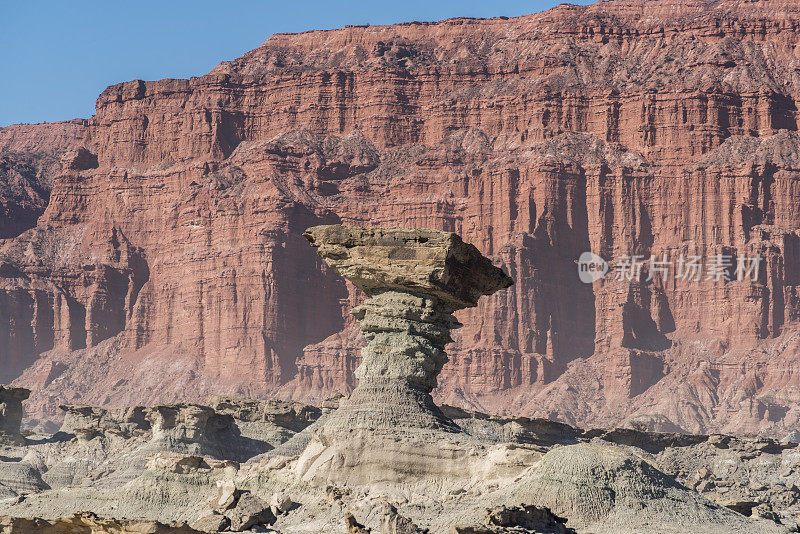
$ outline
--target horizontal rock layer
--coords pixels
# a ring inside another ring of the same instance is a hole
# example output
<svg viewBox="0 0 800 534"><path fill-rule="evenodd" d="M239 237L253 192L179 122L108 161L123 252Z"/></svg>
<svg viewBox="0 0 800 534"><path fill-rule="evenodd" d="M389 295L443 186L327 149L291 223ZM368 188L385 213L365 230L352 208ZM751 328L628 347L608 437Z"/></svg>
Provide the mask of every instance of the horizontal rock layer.
<svg viewBox="0 0 800 534"><path fill-rule="evenodd" d="M652 427L772 432L797 423L798 264L798 153L797 117L800 11L791 0L625 1L559 8L514 19L462 19L273 36L253 51L192 80L131 81L110 87L99 96L95 116L85 121L0 128L0 209L15 221L0 224L0 379L32 387L31 411L37 419L56 418L58 402L130 404L224 393L319 398L352 387L361 339L344 311L364 297L325 268L300 236L307 227L320 224L431 228L457 233L508 271L516 286L456 315L463 322L435 394L451 403L546 416L584 424L608 424L633 419ZM617 264L622 255L663 258L762 255L764 262L755 281L663 278L580 283L575 261L587 249Z"/></svg>

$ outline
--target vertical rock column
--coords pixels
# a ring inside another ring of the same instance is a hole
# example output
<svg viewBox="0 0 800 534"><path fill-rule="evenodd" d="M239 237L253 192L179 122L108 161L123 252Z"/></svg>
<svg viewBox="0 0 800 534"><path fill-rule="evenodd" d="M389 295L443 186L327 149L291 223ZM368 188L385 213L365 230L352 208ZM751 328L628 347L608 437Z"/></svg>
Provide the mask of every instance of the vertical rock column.
<svg viewBox="0 0 800 534"><path fill-rule="evenodd" d="M21 424L23 416L23 411L22 402L28 398L30 394L30 390L23 388L8 387L0 385L0 443L20 444L25 442L21 434Z"/></svg>
<svg viewBox="0 0 800 534"><path fill-rule="evenodd" d="M450 329L461 326L452 315L452 309L435 297L418 295L401 291L388 290L376 293L363 304L353 309L352 313L360 323L368 344L362 351L362 363L356 371L358 386L345 404L348 408L342 412L349 416L341 422L356 427L376 425L454 429L453 425L433 403L430 393L437 386L437 377L447 360L444 348L451 340Z"/></svg>
<svg viewBox="0 0 800 534"><path fill-rule="evenodd" d="M424 229L361 228L338 225L311 227L304 234L327 264L366 293L369 299L352 311L369 343L362 351L362 362L356 372L359 385L325 424L325 432L387 429L393 433L414 432L420 429L454 431L459 430L435 405L430 394L437 384L437 377L447 360L445 345L451 341L450 330L461 325L451 313L459 309L475 306L480 297L510 286L513 282L500 268L496 267L473 246L465 243L456 234Z"/></svg>

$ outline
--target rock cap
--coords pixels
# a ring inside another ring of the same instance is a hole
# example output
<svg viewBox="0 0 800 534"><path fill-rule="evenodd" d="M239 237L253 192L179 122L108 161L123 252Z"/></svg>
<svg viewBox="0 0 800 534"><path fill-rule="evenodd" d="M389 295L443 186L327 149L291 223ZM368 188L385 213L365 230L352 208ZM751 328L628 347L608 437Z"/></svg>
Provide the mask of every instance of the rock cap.
<svg viewBox="0 0 800 534"><path fill-rule="evenodd" d="M501 268L497 267L474 246L465 242L455 233L428 229L368 228L340 225L322 225L307 229L303 234L327 264L370 296L385 290L403 291L434 296L454 310L476 306L479 298L510 286L514 282Z"/></svg>
<svg viewBox="0 0 800 534"><path fill-rule="evenodd" d="M0 402L8 400L12 400L21 402L29 398L31 391L26 388L0 385Z"/></svg>

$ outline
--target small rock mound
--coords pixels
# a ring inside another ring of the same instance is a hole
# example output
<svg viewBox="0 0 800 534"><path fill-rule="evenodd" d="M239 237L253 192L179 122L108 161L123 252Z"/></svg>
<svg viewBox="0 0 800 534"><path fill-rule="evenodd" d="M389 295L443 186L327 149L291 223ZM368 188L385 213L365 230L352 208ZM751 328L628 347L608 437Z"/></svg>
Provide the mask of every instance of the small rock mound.
<svg viewBox="0 0 800 534"><path fill-rule="evenodd" d="M570 526L582 532L617 534L648 532L674 533L701 532L709 534L756 533L777 533L786 531L775 524L754 521L708 500L683 486L640 458L620 448L590 444L578 444L555 448L544 455L538 465L534 466L523 476L514 495L515 499L548 507L560 516L569 518Z"/></svg>
<svg viewBox="0 0 800 534"><path fill-rule="evenodd" d="M479 526L464 526L456 525L451 529L450 534L496 534L509 533L554 534L575 534L574 530L565 526L566 520L553 514L548 508L542 508L531 505L521 505L519 506L502 506L487 510L484 520L484 524Z"/></svg>

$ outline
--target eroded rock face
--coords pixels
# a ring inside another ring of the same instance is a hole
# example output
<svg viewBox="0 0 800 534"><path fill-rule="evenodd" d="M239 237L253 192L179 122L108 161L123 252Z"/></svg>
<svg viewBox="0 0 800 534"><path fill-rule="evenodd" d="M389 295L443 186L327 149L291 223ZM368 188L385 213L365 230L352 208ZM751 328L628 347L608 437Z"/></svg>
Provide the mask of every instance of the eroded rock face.
<svg viewBox="0 0 800 534"><path fill-rule="evenodd" d="M37 392L28 404L37 419L58 417L57 403L128 405L200 400L209 394L279 395L316 402L354 387L363 336L345 311L363 300L363 293L326 272L300 235L310 225L337 223L436 228L457 233L507 270L517 285L456 314L462 324L439 380L438 398L451 404L554 418L582 425L620 425L632 418L690 431L779 432L800 422L797 319L800 315L797 192L800 12L794 0L602 2L509 19L464 19L273 36L256 49L191 80L131 81L111 86L98 97L96 114L89 120L0 128L0 151L44 155L56 162L41 180L36 166L7 153L0 176L0 212L18 218L19 224L0 218L0 381L16 380ZM767 260L758 281L613 280L587 285L578 280L574 261L588 249L611 261L627 253L653 257L762 252ZM98 158L68 159L61 169L62 154L83 147Z"/></svg>
<svg viewBox="0 0 800 534"><path fill-rule="evenodd" d="M456 234L424 229L365 228L335 225L311 227L304 234L328 265L365 292L369 298L352 310L369 344L362 350L362 363L356 371L358 386L324 425L327 431L338 425L343 429L384 428L410 430L417 428L446 428L454 426L433 403L430 393L437 386L436 379L447 360L445 345L451 342L450 330L462 326L452 314L456 310L477 305L479 298L510 286L514 283L501 269L495 266L473 246L465 243Z"/></svg>
<svg viewBox="0 0 800 534"><path fill-rule="evenodd" d="M85 440L109 432L117 433L128 438L138 431L143 433L151 428L146 416L147 409L140 406L136 407L113 409L85 406L74 406L62 405L61 409L65 412L65 418L60 430L66 434L75 434Z"/></svg>
<svg viewBox="0 0 800 534"><path fill-rule="evenodd" d="M214 532L248 528L258 532L266 524L278 532L304 531L334 534L343 533L342 519L359 532L495 534L518 531L565 534L574 530L601 533L661 534L665 532L696 532L788 534L800 507L799 445L769 439L648 433L632 429L584 430L548 420L494 416L447 407L443 410L457 425L461 432L414 428L408 433L403 428L322 432L318 423L335 414L327 410L318 421L287 438L283 445L312 435L309 447L319 455L288 453L282 445L241 462L229 459L242 444L225 438L224 447L208 448L208 435L186 431L202 427L196 406L162 406L158 413L174 422L158 422L162 432L180 434L182 440L151 440L151 432L120 432L118 425L124 414L143 413L138 407L113 413L73 407L68 419L78 427L99 429L92 439L77 439L65 432L28 438L23 446L2 446L0 453L0 530L14 532L169 532L168 528ZM238 412L235 424L262 425L267 435L274 425L263 414L311 413L313 408L277 402L215 399L221 410ZM316 472L337 473L338 480L298 477L298 466L312 458ZM201 454L185 453L188 442L194 442ZM724 506L750 511L751 518L735 513ZM93 512L72 517L76 508Z"/></svg>

